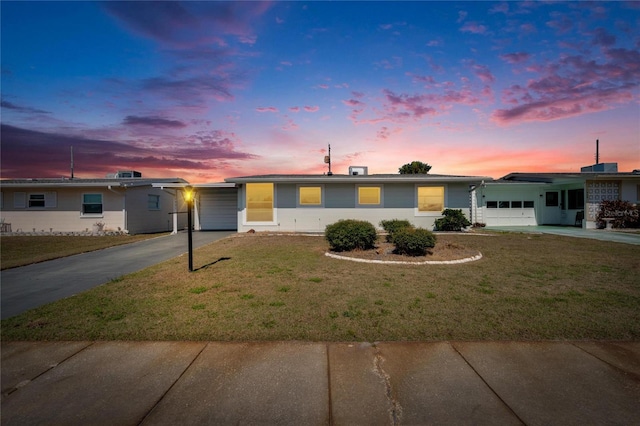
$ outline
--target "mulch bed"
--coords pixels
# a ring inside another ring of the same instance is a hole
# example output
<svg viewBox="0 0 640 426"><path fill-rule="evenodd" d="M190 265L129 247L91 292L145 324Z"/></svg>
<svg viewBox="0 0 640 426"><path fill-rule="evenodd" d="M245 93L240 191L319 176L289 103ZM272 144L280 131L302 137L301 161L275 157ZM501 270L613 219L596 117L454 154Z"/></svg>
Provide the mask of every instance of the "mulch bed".
<svg viewBox="0 0 640 426"><path fill-rule="evenodd" d="M342 256L369 260L392 261L413 262L436 261L445 261L458 260L476 256L480 253L476 250L470 249L458 244L449 242L438 242L434 248L428 251L425 256L411 256L396 254L394 252L394 244L383 242L377 244L374 249L368 250L357 250L346 252L330 252Z"/></svg>

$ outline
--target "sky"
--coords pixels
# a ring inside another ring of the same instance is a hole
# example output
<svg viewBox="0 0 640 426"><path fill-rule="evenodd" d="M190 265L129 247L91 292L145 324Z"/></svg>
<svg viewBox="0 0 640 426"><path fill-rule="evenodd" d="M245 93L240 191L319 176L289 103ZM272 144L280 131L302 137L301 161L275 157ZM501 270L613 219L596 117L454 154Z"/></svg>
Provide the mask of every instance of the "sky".
<svg viewBox="0 0 640 426"><path fill-rule="evenodd" d="M269 174L320 174L328 172L323 160L330 143L333 174L347 173L349 166L367 166L370 174L398 173L399 166L417 160L432 165L431 174L501 177L512 172L574 172L595 163L596 139L599 143L600 162L617 162L621 172L640 168L640 2L483 2L388 1L163 2L1 1L1 178L70 177L72 146L75 178L99 178L120 170L138 170L146 177L180 177L192 183L220 182L229 177Z"/></svg>

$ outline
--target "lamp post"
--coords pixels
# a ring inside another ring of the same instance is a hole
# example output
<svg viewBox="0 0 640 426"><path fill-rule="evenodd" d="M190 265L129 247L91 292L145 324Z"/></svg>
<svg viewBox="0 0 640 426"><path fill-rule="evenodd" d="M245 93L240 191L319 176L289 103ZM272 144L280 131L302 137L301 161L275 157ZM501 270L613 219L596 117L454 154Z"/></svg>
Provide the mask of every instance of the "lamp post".
<svg viewBox="0 0 640 426"><path fill-rule="evenodd" d="M192 272L193 270L193 257L192 222L192 213L193 209L194 195L193 189L190 185L185 187L184 197L187 204L188 240L188 263L189 271Z"/></svg>

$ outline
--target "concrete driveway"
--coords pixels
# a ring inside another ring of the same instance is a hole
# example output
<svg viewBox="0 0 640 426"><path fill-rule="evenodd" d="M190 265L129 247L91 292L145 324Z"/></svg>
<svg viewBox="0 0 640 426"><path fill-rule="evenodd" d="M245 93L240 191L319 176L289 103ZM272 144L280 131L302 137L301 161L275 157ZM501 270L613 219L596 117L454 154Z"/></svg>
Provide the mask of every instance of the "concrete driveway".
<svg viewBox="0 0 640 426"><path fill-rule="evenodd" d="M0 271L1 289L1 318L5 319L22 313L27 310L71 296L108 282L114 279L140 270L180 255L188 251L188 236L185 231L177 234L158 237L147 240L30 265L6 270ZM206 245L235 233L235 231L221 231L217 232L193 232L193 249Z"/></svg>
<svg viewBox="0 0 640 426"><path fill-rule="evenodd" d="M535 233L551 234L579 238L592 239L596 240L614 242L627 244L640 245L640 233L602 230L596 229L588 229L566 226L507 226L503 227L486 227L485 229L493 231L504 232Z"/></svg>

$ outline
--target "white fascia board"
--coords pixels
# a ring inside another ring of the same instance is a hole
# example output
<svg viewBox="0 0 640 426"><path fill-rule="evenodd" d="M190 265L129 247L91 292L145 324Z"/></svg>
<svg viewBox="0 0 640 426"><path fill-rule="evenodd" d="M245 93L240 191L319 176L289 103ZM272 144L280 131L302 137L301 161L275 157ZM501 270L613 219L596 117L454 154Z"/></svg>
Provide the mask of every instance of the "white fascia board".
<svg viewBox="0 0 640 426"><path fill-rule="evenodd" d="M162 188L160 189L169 188L184 188L188 186L195 188L232 188L236 187L236 183L219 182L217 183L190 184L188 183L153 183L152 186L156 188Z"/></svg>

